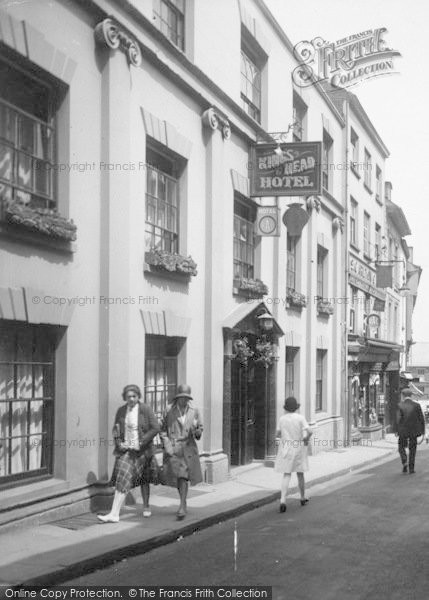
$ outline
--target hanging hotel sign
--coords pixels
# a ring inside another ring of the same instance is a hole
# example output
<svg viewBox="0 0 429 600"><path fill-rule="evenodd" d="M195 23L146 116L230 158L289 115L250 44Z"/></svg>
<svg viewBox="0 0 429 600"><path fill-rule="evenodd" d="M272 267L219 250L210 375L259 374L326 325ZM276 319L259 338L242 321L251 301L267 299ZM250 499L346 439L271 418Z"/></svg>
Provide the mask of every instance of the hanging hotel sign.
<svg viewBox="0 0 429 600"><path fill-rule="evenodd" d="M280 209L276 206L258 206L255 225L255 234L259 236L280 236Z"/></svg>
<svg viewBox="0 0 429 600"><path fill-rule="evenodd" d="M250 185L250 196L256 197L273 196L293 196L316 195L321 193L321 142L299 142L295 143L265 143L255 145L252 150Z"/></svg>

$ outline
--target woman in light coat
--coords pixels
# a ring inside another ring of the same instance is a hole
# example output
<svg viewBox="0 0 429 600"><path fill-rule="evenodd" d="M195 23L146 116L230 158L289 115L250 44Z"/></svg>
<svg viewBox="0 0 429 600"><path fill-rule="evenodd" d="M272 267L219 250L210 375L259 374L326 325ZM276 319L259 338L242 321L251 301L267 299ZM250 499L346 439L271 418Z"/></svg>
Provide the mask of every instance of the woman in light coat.
<svg viewBox="0 0 429 600"><path fill-rule="evenodd" d="M297 400L293 397L288 397L284 403L285 414L280 418L276 436L280 438L277 455L275 463L275 470L283 474L281 486L280 511L282 513L286 512L286 498L291 477L291 472L297 472L298 482L301 499L301 506L303 506L309 501L305 496L305 487L304 472L308 470L308 465L307 448L312 432L304 416L300 415L295 412L299 407Z"/></svg>
<svg viewBox="0 0 429 600"><path fill-rule="evenodd" d="M180 499L180 505L176 515L178 520L182 520L186 515L187 507L186 503L189 483L194 486L202 481L202 474L198 448L196 442L202 435L203 427L198 410L190 405L191 397L191 388L187 385L180 385L171 407L164 418L161 427L161 436L164 446L163 469L164 483L177 488Z"/></svg>

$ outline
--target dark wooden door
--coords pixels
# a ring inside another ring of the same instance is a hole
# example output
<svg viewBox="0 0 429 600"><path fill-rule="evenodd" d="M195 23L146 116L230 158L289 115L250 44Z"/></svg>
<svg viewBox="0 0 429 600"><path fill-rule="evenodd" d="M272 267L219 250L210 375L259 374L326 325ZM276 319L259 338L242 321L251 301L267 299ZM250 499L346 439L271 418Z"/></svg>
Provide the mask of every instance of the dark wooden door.
<svg viewBox="0 0 429 600"><path fill-rule="evenodd" d="M241 465L246 464L252 461L254 457L254 436L255 414L255 366L249 361L247 366L241 365L238 361L234 361L231 366L231 465Z"/></svg>

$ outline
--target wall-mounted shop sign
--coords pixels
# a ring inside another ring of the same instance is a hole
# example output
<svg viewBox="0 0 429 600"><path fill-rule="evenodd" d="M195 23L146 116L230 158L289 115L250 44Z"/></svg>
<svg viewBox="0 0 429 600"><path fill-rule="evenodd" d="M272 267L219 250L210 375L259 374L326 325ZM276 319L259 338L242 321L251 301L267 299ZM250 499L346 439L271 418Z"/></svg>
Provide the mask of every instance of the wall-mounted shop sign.
<svg viewBox="0 0 429 600"><path fill-rule="evenodd" d="M313 195L321 193L321 142L299 142L295 143L285 143L279 144L275 143L257 144L252 149L250 181L250 195L255 197L272 196L294 196Z"/></svg>
<svg viewBox="0 0 429 600"><path fill-rule="evenodd" d="M257 213L255 225L255 234L259 236L280 236L280 209L276 206L259 206L257 209Z"/></svg>
<svg viewBox="0 0 429 600"><path fill-rule="evenodd" d="M377 298L381 301L385 301L386 293L376 287L376 277L375 272L366 265L362 263L353 257L349 257L349 276L348 274L349 284L362 290ZM382 310L380 307L375 310Z"/></svg>

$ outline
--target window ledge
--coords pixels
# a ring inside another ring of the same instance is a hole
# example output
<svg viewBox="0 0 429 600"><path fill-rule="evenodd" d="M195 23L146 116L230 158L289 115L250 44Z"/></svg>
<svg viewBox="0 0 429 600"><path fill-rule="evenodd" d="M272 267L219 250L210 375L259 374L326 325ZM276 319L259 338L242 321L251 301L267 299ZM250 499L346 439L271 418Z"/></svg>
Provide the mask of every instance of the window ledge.
<svg viewBox="0 0 429 600"><path fill-rule="evenodd" d="M145 274L153 275L153 276L174 281L181 282L187 284L191 281L191 275L188 273L182 273L175 271L170 271L157 267L146 262L144 262L143 266L143 270Z"/></svg>
<svg viewBox="0 0 429 600"><path fill-rule="evenodd" d="M383 206L383 203L381 199L377 194L375 197L376 202L381 206Z"/></svg>
<svg viewBox="0 0 429 600"><path fill-rule="evenodd" d="M0 238L9 241L21 244L26 244L43 248L47 248L61 253L72 254L76 252L76 244L69 241L51 237L42 233L29 231L20 226L4 222L0 222Z"/></svg>
<svg viewBox="0 0 429 600"><path fill-rule="evenodd" d="M373 194L373 190L371 190L371 189L364 181L364 187L368 193L372 195Z"/></svg>
<svg viewBox="0 0 429 600"><path fill-rule="evenodd" d="M360 248L352 242L350 240L350 246L355 252L360 253Z"/></svg>
<svg viewBox="0 0 429 600"><path fill-rule="evenodd" d="M367 261L372 262L373 262L373 257L372 259L371 255L364 251L363 256Z"/></svg>

